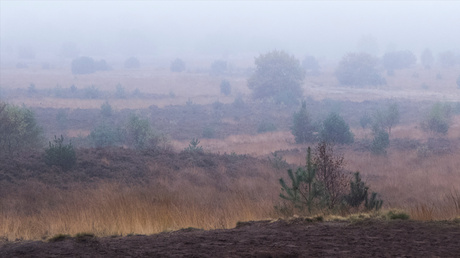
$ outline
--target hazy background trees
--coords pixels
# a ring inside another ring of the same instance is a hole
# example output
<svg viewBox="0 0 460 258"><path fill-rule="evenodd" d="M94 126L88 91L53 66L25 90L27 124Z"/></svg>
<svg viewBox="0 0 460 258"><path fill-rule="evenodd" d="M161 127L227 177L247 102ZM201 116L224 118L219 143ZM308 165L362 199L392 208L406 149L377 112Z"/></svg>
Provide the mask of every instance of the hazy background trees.
<svg viewBox="0 0 460 258"><path fill-rule="evenodd" d="M175 60L171 62L170 69L170 71L175 72L182 72L184 71L186 67L185 63L182 59L176 58Z"/></svg>
<svg viewBox="0 0 460 258"><path fill-rule="evenodd" d="M140 61L135 57L129 57L129 58L125 60L124 64L124 68L131 69L136 69L140 67Z"/></svg>
<svg viewBox="0 0 460 258"><path fill-rule="evenodd" d="M382 62L386 70L391 72L395 70L401 69L408 68L415 65L417 60L416 56L410 51L409 50L406 50L402 51L397 51L385 53L385 54L382 58Z"/></svg>
<svg viewBox="0 0 460 258"><path fill-rule="evenodd" d="M297 104L304 94L301 86L305 77L305 72L302 68L299 61L295 57L290 55L283 51L277 51L275 50L261 55L255 59L255 63L256 67L254 72L248 80L248 86L252 91L253 98L258 99L273 99L276 103L293 104Z"/></svg>
<svg viewBox="0 0 460 258"><path fill-rule="evenodd" d="M369 54L363 53L349 53L343 57L339 63L337 68L335 72L336 77L340 84L348 86L373 86L386 84L385 79L381 75L377 67L379 62L377 58Z"/></svg>

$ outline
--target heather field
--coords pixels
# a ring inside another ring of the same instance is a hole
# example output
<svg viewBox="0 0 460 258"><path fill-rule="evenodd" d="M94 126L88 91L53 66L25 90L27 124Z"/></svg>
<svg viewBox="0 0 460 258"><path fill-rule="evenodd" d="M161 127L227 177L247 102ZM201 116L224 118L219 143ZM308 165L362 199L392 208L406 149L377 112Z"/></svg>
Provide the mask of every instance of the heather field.
<svg viewBox="0 0 460 258"><path fill-rule="evenodd" d="M2 68L0 82L6 104L25 105L34 111L47 139L60 134L71 140L77 148L77 163L74 169L67 171L45 165L42 160L43 151L38 150L3 159L0 171L0 237L4 240L44 240L59 234L74 235L81 232L87 232L102 237L167 232L189 227L207 229L231 229L240 221L275 219L287 216L274 207L281 203L279 177L287 178L286 169L290 167L305 166L306 148L317 143L296 143L291 131L293 113L298 110L299 105L288 106L251 100L243 68L226 77L232 86L232 94L225 96L218 91L221 77L195 71L178 74L152 67L133 71L119 70L76 76L63 69L42 70L33 67L26 69ZM414 68L400 71L387 79L387 85L371 89L349 88L339 86L333 77L333 70L325 69L320 75L308 77L302 87L312 116L319 120L331 111L339 111L349 122L356 139L352 145L335 145L335 151L344 157L346 171L359 171L372 190L378 193L384 202L382 213L395 209L408 213L411 219L423 221L456 219L460 216L460 117L454 112L447 135L431 134L422 130L420 124L429 107L436 102L456 103L460 98L460 92L453 87L456 71L449 69L430 69ZM166 140L161 150L137 151L123 145L106 148L93 148L87 137L101 119L101 105L107 101L113 109L112 122L122 121L129 113L136 112L148 118L153 128L165 135ZM399 103L401 115L400 123L394 126L386 155L376 155L367 150L372 131L360 127L359 120L365 110L371 113L391 102ZM73 84L80 90L94 84L101 94L93 99L68 97L67 90ZM199 138L203 152L196 155L183 152L193 137ZM139 89L141 96L114 97L117 83L129 92ZM266 133L260 129L260 124L267 121L276 126ZM56 119L61 109L68 115L64 125ZM277 166L274 153L289 167ZM35 85L34 92L27 91L31 83ZM213 134L204 134L211 127ZM443 80L435 79L440 72Z"/></svg>

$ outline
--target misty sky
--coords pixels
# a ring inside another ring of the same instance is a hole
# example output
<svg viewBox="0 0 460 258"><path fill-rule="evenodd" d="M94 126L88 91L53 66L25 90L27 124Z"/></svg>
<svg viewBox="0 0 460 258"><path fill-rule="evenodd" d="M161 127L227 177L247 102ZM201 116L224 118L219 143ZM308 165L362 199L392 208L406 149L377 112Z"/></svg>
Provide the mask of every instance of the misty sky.
<svg viewBox="0 0 460 258"><path fill-rule="evenodd" d="M213 55L222 56L249 53L260 53L274 49L284 50L299 55L311 54L331 58L340 58L344 53L365 49L379 55L390 50L402 50L409 49L418 55L426 46L436 52L447 50L460 51L460 1L430 1L426 2L406 1L339 1L269 1L106 1L8 1L0 0L0 46L3 57L15 51L22 46L33 48L37 53L58 54L64 42L76 43L81 55L105 56L114 55L124 56L135 55Z"/></svg>

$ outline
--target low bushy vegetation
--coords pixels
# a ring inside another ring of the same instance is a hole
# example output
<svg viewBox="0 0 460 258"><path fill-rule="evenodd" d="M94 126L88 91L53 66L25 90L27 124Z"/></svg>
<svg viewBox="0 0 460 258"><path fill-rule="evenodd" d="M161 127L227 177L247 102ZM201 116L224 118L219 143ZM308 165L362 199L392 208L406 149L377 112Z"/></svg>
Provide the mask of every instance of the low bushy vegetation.
<svg viewBox="0 0 460 258"><path fill-rule="evenodd" d="M295 143L300 143L311 142L315 140L314 130L315 131L312 121L312 120L307 110L306 103L306 101L303 101L300 110L293 115L293 126L291 127L291 131L295 138Z"/></svg>
<svg viewBox="0 0 460 258"><path fill-rule="evenodd" d="M55 135L53 142L49 141L49 147L45 149L45 154L44 158L47 165L52 166L58 166L65 170L70 170L76 163L77 158L76 157L76 153L74 148L71 143L67 144L64 144L64 139L62 135L58 139Z"/></svg>
<svg viewBox="0 0 460 258"><path fill-rule="evenodd" d="M34 113L29 109L25 107L20 107L0 102L0 155L11 155L14 153L36 149L42 145L42 130L40 126L38 126Z"/></svg>
<svg viewBox="0 0 460 258"><path fill-rule="evenodd" d="M452 117L452 108L450 104L446 103L441 103L437 102L439 103L434 104L429 112L426 116L425 120L422 122L421 126L424 131L431 133L443 135L447 134L449 129Z"/></svg>
<svg viewBox="0 0 460 258"><path fill-rule="evenodd" d="M341 144L350 144L354 142L354 136L350 129L349 125L345 121L341 116L336 113L332 113L323 121L320 135L322 141Z"/></svg>
<svg viewBox="0 0 460 258"><path fill-rule="evenodd" d="M283 190L279 196L293 205L291 206L300 212L306 211L310 214L315 213L323 213L348 212L352 209L356 212L361 206L366 210L379 210L382 206L383 200L377 199L377 195L374 191L369 198L368 191L369 187L362 181L359 172L354 173L354 180L352 180L349 172L344 169L344 158L339 156L335 156L333 152L332 146L322 142L317 145L313 158L309 147L307 151L306 166L297 168L295 172L291 169L287 170L291 185L288 185L282 177L279 181Z"/></svg>
<svg viewBox="0 0 460 258"><path fill-rule="evenodd" d="M71 70L73 74L89 74L94 73L97 71L106 71L111 69L105 60L103 60L95 61L92 57L83 56L73 60L71 64Z"/></svg>

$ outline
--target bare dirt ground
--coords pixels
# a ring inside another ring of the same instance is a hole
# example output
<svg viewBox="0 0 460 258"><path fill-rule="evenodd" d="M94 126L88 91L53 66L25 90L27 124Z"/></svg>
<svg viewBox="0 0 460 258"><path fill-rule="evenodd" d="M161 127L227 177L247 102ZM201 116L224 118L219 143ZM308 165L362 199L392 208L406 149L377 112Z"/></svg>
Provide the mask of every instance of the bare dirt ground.
<svg viewBox="0 0 460 258"><path fill-rule="evenodd" d="M178 231L147 236L143 235L137 235L122 237L117 236L102 238L95 238L89 235L63 239L55 242L11 242L1 244L0 251L1 257L108 257L264 257L407 257L457 257L460 253L460 223L451 222L380 221L376 220L365 220L357 222L314 222L310 220L298 218L290 221L266 221L239 223L235 229L205 231L196 229L185 229Z"/></svg>

